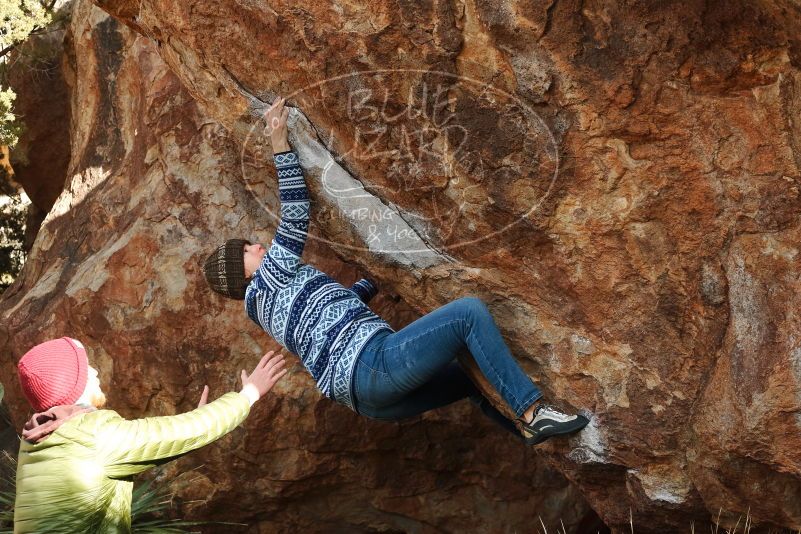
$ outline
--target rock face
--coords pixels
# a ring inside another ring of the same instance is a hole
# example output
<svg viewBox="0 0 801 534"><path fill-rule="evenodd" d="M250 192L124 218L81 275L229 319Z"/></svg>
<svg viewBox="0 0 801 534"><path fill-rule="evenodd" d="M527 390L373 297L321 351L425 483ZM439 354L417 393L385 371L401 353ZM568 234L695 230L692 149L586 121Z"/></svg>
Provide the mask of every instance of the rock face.
<svg viewBox="0 0 801 534"><path fill-rule="evenodd" d="M612 529L661 532L703 527L716 518L730 527L746 519L763 527L801 528L801 331L800 301L801 8L791 0L654 2L582 0L391 2L97 0L101 6L150 40L131 36L83 5L72 39L92 57L76 59L74 107L70 188L52 210L19 283L4 297L0 341L14 357L49 334L80 328L115 387L111 399L129 415L175 409L175 399L209 381L217 392L232 387L230 370L250 360L265 337L244 321L236 303L220 303L203 290L196 265L209 244L230 233L271 237L258 223L276 210L260 115L276 93L293 103L293 139L310 177L315 214L310 255L343 279L357 275L330 253L366 270L420 313L468 293L484 297L523 365L551 397L594 414L591 426L576 439L542 446L542 455L573 483ZM553 511L541 496L577 503L561 480L549 489L534 458L496 435L455 422L462 408L409 425L376 425L319 400L299 371L281 386L281 393L228 442L234 457L205 453L210 472L184 493L208 501L206 512L225 517L225 507L237 506L268 528L309 526L317 518L333 518L325 526L405 530L501 530L500 525L531 531L531 510ZM379 309L400 323L398 307L385 300ZM536 466L523 477L514 467L520 459Z"/></svg>
<svg viewBox="0 0 801 534"><path fill-rule="evenodd" d="M544 447L549 460L574 482L610 527L627 528L630 516L640 531L690 528L718 516L732 526L748 512L755 523L801 528L801 319L798 313L801 109L801 9L792 0L655 2L582 0L421 2L209 2L154 0L97 0L102 7L157 43L160 55L209 114L233 133L247 160L259 161L260 113L275 94L287 95L298 110L295 143L303 146L313 179L317 237L331 241L345 258L367 268L422 312L469 292L485 298L525 366L551 396L596 414L592 427L576 440ZM359 181L378 216L362 225L347 203L352 192L364 194L352 181ZM339 178L333 188L327 180L330 170Z"/></svg>
<svg viewBox="0 0 801 534"><path fill-rule="evenodd" d="M251 367L263 351L277 347L244 315L241 303L219 298L207 289L199 267L207 254L224 238L242 236L269 242L275 228L276 178L265 157L242 157L242 142L200 107L162 60L153 41L130 30L87 1L77 1L65 40L64 63L72 120L66 127L72 155L66 169L67 185L46 218L24 270L0 302L0 373L18 427L28 412L15 379L15 362L29 347L48 338L69 335L84 341L107 389L109 405L127 417L175 413L193 408L205 383L218 395L235 388L239 369ZM165 476L172 481L182 516L250 524L250 532L346 532L526 531L539 516L553 530L563 521L571 532L598 519L575 487L534 453L484 420L467 401L400 425L370 421L320 397L303 367L296 363L270 399L259 403L244 426L216 444L171 464ZM369 268L383 288L373 307L398 328L414 319L424 303L411 308L397 294L404 282L421 294L429 286L426 278L410 281L416 264L438 265L440 254L434 249L407 254L401 248L379 255L406 259L408 270L388 264ZM365 271L340 259L323 239L312 239L304 257L344 283L351 283ZM333 184L350 185L354 179L341 168L326 170ZM308 141L304 146L304 160L311 165L323 149ZM298 116L295 131L307 135L312 126Z"/></svg>

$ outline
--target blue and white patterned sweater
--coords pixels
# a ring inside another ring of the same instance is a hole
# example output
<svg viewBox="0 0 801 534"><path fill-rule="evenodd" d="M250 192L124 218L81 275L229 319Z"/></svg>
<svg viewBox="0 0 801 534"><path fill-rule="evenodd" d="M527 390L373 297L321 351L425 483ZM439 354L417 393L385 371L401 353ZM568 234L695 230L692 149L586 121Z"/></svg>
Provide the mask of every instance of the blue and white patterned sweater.
<svg viewBox="0 0 801 534"><path fill-rule="evenodd" d="M299 356L324 395L353 409L351 382L356 360L367 341L380 330L392 330L388 324L365 305L378 291L368 279L361 280L348 289L317 269L300 262L309 226L310 202L302 171L296 153L289 151L273 155L277 170L281 209L281 219L270 247L246 290L245 303L248 316L289 351Z"/></svg>

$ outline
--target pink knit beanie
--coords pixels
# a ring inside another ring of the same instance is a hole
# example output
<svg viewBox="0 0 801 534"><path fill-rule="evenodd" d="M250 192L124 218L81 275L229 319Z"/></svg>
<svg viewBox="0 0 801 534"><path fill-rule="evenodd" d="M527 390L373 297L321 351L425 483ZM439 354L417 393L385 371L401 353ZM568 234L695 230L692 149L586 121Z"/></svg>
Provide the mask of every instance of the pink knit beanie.
<svg viewBox="0 0 801 534"><path fill-rule="evenodd" d="M45 411L55 406L73 404L81 397L87 384L88 372L88 361L86 352L81 343L66 336L40 344L29 350L20 360L18 364L19 379L24 394L36 412Z"/></svg>

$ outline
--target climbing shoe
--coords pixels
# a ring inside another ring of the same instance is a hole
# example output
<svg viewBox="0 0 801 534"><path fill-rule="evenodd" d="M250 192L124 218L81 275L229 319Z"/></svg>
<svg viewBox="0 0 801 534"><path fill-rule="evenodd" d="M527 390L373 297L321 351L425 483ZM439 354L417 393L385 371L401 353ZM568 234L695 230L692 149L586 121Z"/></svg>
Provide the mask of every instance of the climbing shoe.
<svg viewBox="0 0 801 534"><path fill-rule="evenodd" d="M527 445L535 445L541 443L549 438L554 436L571 434L577 432L585 427L590 422L587 418L581 415L568 415L547 404L539 404L535 410L533 419L529 424L521 420L520 428L524 439Z"/></svg>

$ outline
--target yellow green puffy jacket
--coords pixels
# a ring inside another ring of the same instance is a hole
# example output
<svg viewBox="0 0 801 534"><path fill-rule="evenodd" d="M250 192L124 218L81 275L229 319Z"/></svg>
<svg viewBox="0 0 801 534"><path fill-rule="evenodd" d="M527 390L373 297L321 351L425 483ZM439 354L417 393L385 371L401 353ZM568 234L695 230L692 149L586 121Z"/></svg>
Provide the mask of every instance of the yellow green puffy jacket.
<svg viewBox="0 0 801 534"><path fill-rule="evenodd" d="M43 441L36 445L22 440L18 460L14 528L16 534L39 533L128 533L131 529L132 476L210 443L231 431L248 416L250 404L244 395L233 391L202 407L187 413L173 416L126 420L112 410L101 410L79 415L65 422Z"/></svg>

